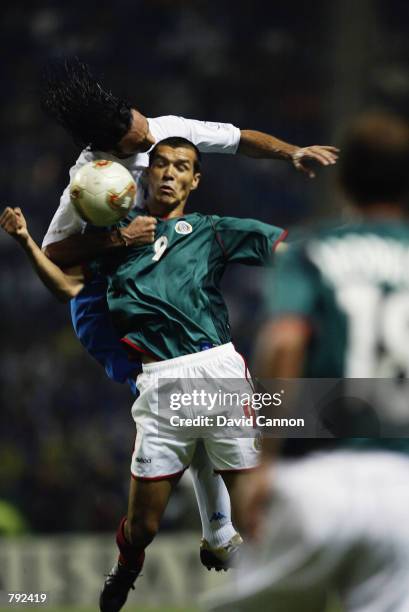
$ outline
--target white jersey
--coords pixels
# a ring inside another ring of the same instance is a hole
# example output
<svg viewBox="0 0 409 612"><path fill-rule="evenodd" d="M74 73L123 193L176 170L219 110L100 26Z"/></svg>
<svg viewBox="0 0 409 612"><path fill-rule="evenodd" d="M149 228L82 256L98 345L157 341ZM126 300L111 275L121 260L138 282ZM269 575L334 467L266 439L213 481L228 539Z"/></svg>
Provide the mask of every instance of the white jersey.
<svg viewBox="0 0 409 612"><path fill-rule="evenodd" d="M172 136L183 137L194 143L202 153L227 153L234 154L237 150L240 140L240 130L231 124L199 121L169 115L148 120L150 131L156 142ZM82 220L71 203L69 193L69 186L67 186L62 194L59 206L53 218L42 243L43 248L52 243L61 241L71 235L83 232L87 223ZM149 152L138 153L129 157L120 159L106 152L84 149L74 165L70 170L70 181L79 168L91 161L101 159L117 161L123 165L129 170L137 184L137 195L135 206L143 207L144 191L142 181L143 173L149 162Z"/></svg>

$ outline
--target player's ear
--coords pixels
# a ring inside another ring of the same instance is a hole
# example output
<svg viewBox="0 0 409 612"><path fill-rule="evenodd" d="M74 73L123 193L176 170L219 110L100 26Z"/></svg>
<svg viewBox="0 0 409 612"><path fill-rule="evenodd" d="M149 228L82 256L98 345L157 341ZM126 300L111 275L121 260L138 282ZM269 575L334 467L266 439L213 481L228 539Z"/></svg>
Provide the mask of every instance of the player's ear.
<svg viewBox="0 0 409 612"><path fill-rule="evenodd" d="M198 172L194 174L193 180L191 186L191 190L196 190L199 185L201 177L201 174Z"/></svg>

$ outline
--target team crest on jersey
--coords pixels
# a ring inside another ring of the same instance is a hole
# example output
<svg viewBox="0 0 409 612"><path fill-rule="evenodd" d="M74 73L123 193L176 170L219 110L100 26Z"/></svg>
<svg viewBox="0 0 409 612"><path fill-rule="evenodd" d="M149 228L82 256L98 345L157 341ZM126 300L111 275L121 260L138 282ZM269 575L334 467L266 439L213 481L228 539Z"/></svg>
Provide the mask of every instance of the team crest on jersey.
<svg viewBox="0 0 409 612"><path fill-rule="evenodd" d="M183 220L182 221L178 221L175 226L175 229L176 233L184 235L191 233L193 228L192 228L191 224Z"/></svg>

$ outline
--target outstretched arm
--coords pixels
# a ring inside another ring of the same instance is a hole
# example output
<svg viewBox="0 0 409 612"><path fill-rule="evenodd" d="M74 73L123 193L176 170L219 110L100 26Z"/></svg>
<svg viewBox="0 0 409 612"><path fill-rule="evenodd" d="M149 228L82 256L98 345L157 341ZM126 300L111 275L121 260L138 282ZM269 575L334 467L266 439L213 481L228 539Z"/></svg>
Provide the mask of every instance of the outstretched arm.
<svg viewBox="0 0 409 612"><path fill-rule="evenodd" d="M69 274L64 272L49 259L41 250L29 234L26 221L20 208L13 208L7 207L0 216L0 226L12 237L19 243L27 255L35 271L45 286L61 301L66 302L79 293L84 285L84 276L80 268L73 270Z"/></svg>
<svg viewBox="0 0 409 612"><path fill-rule="evenodd" d="M241 135L238 149L238 153L251 157L258 158L271 158L287 160L291 162L297 170L304 172L311 178L315 178L315 173L311 168L309 164L315 162L321 165L326 166L335 164L337 160L339 151L336 147L330 146L315 145L302 148L282 141L271 135L262 132L251 130L241 130Z"/></svg>
<svg viewBox="0 0 409 612"><path fill-rule="evenodd" d="M237 153L254 158L277 159L287 160L298 170L305 172L312 179L315 175L311 166L311 162L325 166L335 164L337 160L339 151L336 147L328 146L314 145L302 148L279 139L272 135L254 130L240 129L230 124L201 121L179 117L171 117L173 134L167 134L183 136L190 140L204 153Z"/></svg>

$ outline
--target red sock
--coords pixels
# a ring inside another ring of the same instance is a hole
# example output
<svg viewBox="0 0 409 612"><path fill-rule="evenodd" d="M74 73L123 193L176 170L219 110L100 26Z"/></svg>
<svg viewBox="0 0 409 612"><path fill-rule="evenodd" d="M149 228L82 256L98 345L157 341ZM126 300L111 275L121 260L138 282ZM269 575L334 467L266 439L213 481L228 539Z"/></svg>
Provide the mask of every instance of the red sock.
<svg viewBox="0 0 409 612"><path fill-rule="evenodd" d="M125 516L121 521L118 528L116 536L116 541L120 552L119 559L120 564L134 571L141 571L145 557L145 551L139 549L128 542L126 538L124 530L126 520Z"/></svg>

